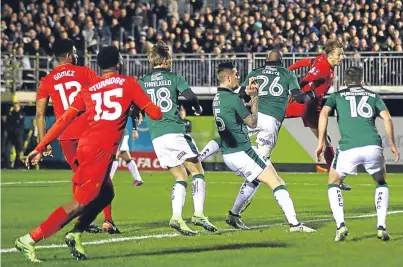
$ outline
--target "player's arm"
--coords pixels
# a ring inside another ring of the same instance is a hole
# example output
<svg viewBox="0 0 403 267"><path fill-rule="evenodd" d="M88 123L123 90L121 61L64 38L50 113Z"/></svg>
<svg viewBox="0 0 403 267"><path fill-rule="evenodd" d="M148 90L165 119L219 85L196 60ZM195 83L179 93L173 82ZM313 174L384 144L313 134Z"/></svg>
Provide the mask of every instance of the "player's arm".
<svg viewBox="0 0 403 267"><path fill-rule="evenodd" d="M249 112L245 106L244 108L244 106L241 99L237 98L241 104L237 104L237 108L238 115L240 115L246 125L251 128L255 128L257 127L258 107L258 84L256 80L256 79L251 78L250 80L249 78L249 84L247 89L246 92L251 98L251 111ZM245 110L249 113L248 117L243 115L247 112L243 111Z"/></svg>
<svg viewBox="0 0 403 267"><path fill-rule="evenodd" d="M395 156L395 164L399 161L400 157L400 154L397 148L395 143L394 132L394 125L391 116L382 99L378 97L376 104L376 107L378 111L380 116L383 120L386 133L389 140L390 149Z"/></svg>
<svg viewBox="0 0 403 267"><path fill-rule="evenodd" d="M138 83L133 77L132 79L128 79L127 83L126 81L126 86L128 86L132 93L132 100L137 107L141 110L145 112L152 120L161 120L163 115L160 108L156 105L152 103L150 99L142 89L140 85Z"/></svg>
<svg viewBox="0 0 403 267"><path fill-rule="evenodd" d="M312 91L311 90L306 92L305 93L301 92L300 86L299 86L297 78L295 74L291 72L288 78L289 82L289 87L288 87L290 94L294 100L298 103L302 104L306 103L315 98L315 93Z"/></svg>
<svg viewBox="0 0 403 267"><path fill-rule="evenodd" d="M252 72L250 73L249 73L247 77L246 77L244 81L241 85L239 89L239 90L238 94L240 98L241 98L246 102L244 103L249 103L251 99L251 98L246 92L248 88L249 84L249 79L252 78L253 74L253 72Z"/></svg>
<svg viewBox="0 0 403 267"><path fill-rule="evenodd" d="M182 76L178 75L177 76L177 88L178 90L181 94L192 106L195 112L195 115L201 115L202 111L203 111L201 106L200 106L198 98L191 89L189 85L185 79Z"/></svg>
<svg viewBox="0 0 403 267"><path fill-rule="evenodd" d="M44 98L38 99L37 98L36 105L36 116L35 116L37 124L38 129L38 133L39 143L43 139L46 133L46 129L45 116L47 106L49 101L49 97Z"/></svg>
<svg viewBox="0 0 403 267"><path fill-rule="evenodd" d="M327 134L328 117L332 109L336 107L336 103L335 99L336 95L332 94L327 100L324 106L321 111L319 118L318 127L318 146L316 150L316 152L317 160L320 161L321 157L325 150L326 144L325 142Z"/></svg>
<svg viewBox="0 0 403 267"><path fill-rule="evenodd" d="M327 85L319 86L323 84L326 79L330 74L330 70L328 66L323 63L319 64L315 65L303 79L300 83L300 87L303 88L304 93L305 92L311 90L313 90L312 86L315 85L315 94L318 96L326 93L328 89Z"/></svg>
<svg viewBox="0 0 403 267"><path fill-rule="evenodd" d="M315 58L305 58L307 59L302 59L297 61L288 68L288 69L292 71L303 67L311 67L313 65L314 59Z"/></svg>

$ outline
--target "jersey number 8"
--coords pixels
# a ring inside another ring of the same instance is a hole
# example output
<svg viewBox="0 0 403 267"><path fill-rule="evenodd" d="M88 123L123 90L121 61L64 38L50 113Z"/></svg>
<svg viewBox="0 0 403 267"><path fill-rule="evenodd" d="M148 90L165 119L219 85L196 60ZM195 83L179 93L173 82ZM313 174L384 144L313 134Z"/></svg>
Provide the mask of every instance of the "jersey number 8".
<svg viewBox="0 0 403 267"><path fill-rule="evenodd" d="M159 107L160 107L161 111L165 113L170 111L173 107L173 103L171 99L171 95L169 89L165 87L162 87L156 90L154 89L149 89L147 90L147 94L151 96L151 101Z"/></svg>
<svg viewBox="0 0 403 267"><path fill-rule="evenodd" d="M117 88L115 89L103 92L96 93L91 95L91 99L96 102L95 103L95 108L96 114L94 117L94 121L99 121L100 119L105 120L112 121L117 119L121 116L122 112L122 107L120 103L116 101L112 101L111 99L112 97L121 98L123 95L123 89L121 88ZM114 111L110 112L106 110L102 110L102 104L106 107L110 109L114 109Z"/></svg>

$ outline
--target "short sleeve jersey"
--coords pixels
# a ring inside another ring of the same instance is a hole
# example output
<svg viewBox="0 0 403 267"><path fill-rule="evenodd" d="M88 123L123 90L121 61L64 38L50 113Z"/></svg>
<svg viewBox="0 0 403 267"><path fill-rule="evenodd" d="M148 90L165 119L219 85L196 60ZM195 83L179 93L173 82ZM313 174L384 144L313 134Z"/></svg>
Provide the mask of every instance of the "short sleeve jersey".
<svg viewBox="0 0 403 267"><path fill-rule="evenodd" d="M178 98L180 93L190 88L190 87L183 77L177 74L170 72L169 70L157 68L139 80L139 82L144 91L151 99L153 103L160 107L163 115L162 120L151 120L147 115L146 118L148 127L151 135L151 139L154 139L163 135L173 133L186 133L185 129L185 125L179 114Z"/></svg>
<svg viewBox="0 0 403 267"><path fill-rule="evenodd" d="M311 69L302 81L304 82L313 83L309 88L313 90L318 97L322 96L327 93L331 86L333 81L334 75L334 71L327 59L327 55L321 55L316 57L313 64Z"/></svg>
<svg viewBox="0 0 403 267"><path fill-rule="evenodd" d="M45 77L41 81L38 90L36 99L38 100L50 97L53 106L56 119L60 117L69 107L73 103L75 98L81 89L99 78L97 74L91 69L85 66L77 66L70 64L64 64L56 67ZM60 140L79 139L86 127L88 118L87 114L83 113L75 119L63 133L57 138Z"/></svg>
<svg viewBox="0 0 403 267"><path fill-rule="evenodd" d="M361 87L349 87L349 88L333 93L326 101L325 105L337 111L337 117L339 129L341 136L339 143L340 149L343 151L348 149L370 145L377 145L382 146L382 142L375 125L376 116L382 111L387 110L387 108L382 99L376 93Z"/></svg>
<svg viewBox="0 0 403 267"><path fill-rule="evenodd" d="M117 74L109 74L101 77L94 83L82 89L71 106L79 111L86 111L88 114L88 126L82 135L79 140L79 146L92 146L110 153L114 154L118 147L129 116L131 106L134 104L141 110L145 108L151 101L143 91L137 82L133 77L129 77Z"/></svg>
<svg viewBox="0 0 403 267"><path fill-rule="evenodd" d="M249 110L245 107L243 102L239 97L239 96L229 89L219 87L213 101L213 110L217 128L221 141L222 154L228 154L246 150L252 147L251 145L246 126L242 120L251 114Z"/></svg>
<svg viewBox="0 0 403 267"><path fill-rule="evenodd" d="M275 65L266 65L266 66L253 70L247 77L242 85L247 86L249 82L249 78L253 77L257 78L259 85L259 95L258 110L259 112L273 117L281 122L284 120L286 108L288 104L288 95L292 94L291 91L300 91L300 87L297 78L293 72L281 66Z"/></svg>

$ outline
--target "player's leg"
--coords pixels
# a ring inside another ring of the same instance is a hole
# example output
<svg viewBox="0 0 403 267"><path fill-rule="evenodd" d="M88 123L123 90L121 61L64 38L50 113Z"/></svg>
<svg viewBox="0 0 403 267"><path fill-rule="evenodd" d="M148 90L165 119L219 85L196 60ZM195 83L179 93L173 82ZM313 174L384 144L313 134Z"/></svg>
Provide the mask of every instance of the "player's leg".
<svg viewBox="0 0 403 267"><path fill-rule="evenodd" d="M113 161L111 168L110 174L110 178L112 181L117 170L119 165L119 160L120 152L119 149L116 153L116 155Z"/></svg>
<svg viewBox="0 0 403 267"><path fill-rule="evenodd" d="M366 170L372 177L376 184L375 197L375 206L377 214L377 237L384 241L388 241L390 237L387 231L386 223L386 219L389 202L389 192L388 185L386 181L386 171L385 164L382 147L376 146L367 146L361 148L364 160L363 164Z"/></svg>
<svg viewBox="0 0 403 267"><path fill-rule="evenodd" d="M169 223L170 227L175 229L184 235L194 235L197 233L190 229L185 222L182 217L182 213L186 198L187 180L187 175L185 167L181 165L175 167L169 168L171 173L175 179L175 183L174 184L171 192L172 210L172 216Z"/></svg>
<svg viewBox="0 0 403 267"><path fill-rule="evenodd" d="M204 161L207 158L216 153L220 150L220 147L216 140L217 139L212 139L214 140L210 140L200 153L199 157L200 159L200 161Z"/></svg>
<svg viewBox="0 0 403 267"><path fill-rule="evenodd" d="M77 159L77 155L78 139L73 139L69 140L60 140L60 145L66 160L73 172L76 172L79 164ZM86 232L93 233L98 233L102 231L100 227L95 224L90 224L88 228L87 227ZM75 183L72 183L72 188L73 196L75 191L76 185Z"/></svg>
<svg viewBox="0 0 403 267"><path fill-rule="evenodd" d="M122 151L120 155L121 158L125 161L130 172L133 178L134 182L133 181L133 186L140 186L144 183L143 182L142 178L138 170L138 168L135 162L132 158L129 152L130 151Z"/></svg>
<svg viewBox="0 0 403 267"><path fill-rule="evenodd" d="M331 144L331 140L329 136L328 135L325 141L326 147L324 154L324 157L327 164L328 171L330 171L331 166L335 156L335 150L333 146ZM349 185L344 183L344 179L347 177L341 177L340 184L341 185L339 185L342 190L349 191L352 189ZM319 133L317 127L315 128L310 128L311 130L318 139Z"/></svg>
<svg viewBox="0 0 403 267"><path fill-rule="evenodd" d="M204 170L198 158L187 159L189 160L183 164L192 176L192 195L194 207L194 214L191 220L193 224L200 226L211 232L216 232L217 229L209 220L204 214L204 206L206 191L206 185L204 173Z"/></svg>
<svg viewBox="0 0 403 267"><path fill-rule="evenodd" d="M57 232L73 219L81 214L85 206L74 200L62 206L61 206L52 212L50 216L43 222L29 233L17 239L15 243L16 247L29 261L34 262L41 262L37 259L35 251L35 245L40 241L51 236Z"/></svg>

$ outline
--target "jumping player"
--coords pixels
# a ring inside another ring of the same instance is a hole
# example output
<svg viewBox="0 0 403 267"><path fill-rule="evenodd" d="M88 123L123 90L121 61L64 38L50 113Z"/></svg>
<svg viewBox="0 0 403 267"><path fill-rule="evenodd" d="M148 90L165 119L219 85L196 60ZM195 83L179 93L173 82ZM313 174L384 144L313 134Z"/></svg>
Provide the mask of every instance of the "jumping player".
<svg viewBox="0 0 403 267"><path fill-rule="evenodd" d="M351 174L356 175L358 165L363 165L366 170L372 177L376 184L375 197L375 206L377 213L377 237L382 240L386 241L390 239L388 232L386 230L386 220L389 198L389 190L386 181L386 176L385 163L383 153L382 142L375 125L375 120L378 114L383 120L391 151L395 156L395 164L399 161L399 154L395 143L393 122L389 112L383 101L379 95L363 87L362 86L363 69L358 67L351 67L345 70L345 83L348 87L346 89L333 93L327 100L320 114L319 123L319 131L318 146L316 150L317 159L320 160L321 156L325 150L326 131L329 114L333 108L337 111L339 129L341 136L338 148L329 173L328 188L328 196L330 205L337 228L336 232L335 241L342 241L347 237L348 233L344 218L343 199L339 185L343 178Z"/></svg>
<svg viewBox="0 0 403 267"><path fill-rule="evenodd" d="M329 40L324 47L325 52L326 53L315 58L307 58L298 61L289 67L289 70L294 70L303 67L311 67L309 73L304 77L300 83L301 88L304 92L309 91L313 91L316 95L315 99L306 104L302 104L294 102L287 107L286 113L286 117L302 117L303 122L305 127L309 127L316 137L318 137L318 123L322 100L332 85L334 74L334 68L341 64L344 55L343 44L336 40ZM334 149L331 144L328 136L326 142L326 149L324 155L328 170L330 169L334 156ZM344 190L351 190L351 187L343 183L343 180L340 186Z"/></svg>
<svg viewBox="0 0 403 267"><path fill-rule="evenodd" d="M172 56L167 45L163 42L159 40L152 48L149 54L149 60L153 68L152 72L144 76L139 82L144 90L156 104L160 107L163 114L163 119L159 121L151 121L147 118L154 150L163 168L169 169L175 179L175 183L172 189L171 202L172 200L172 215L169 225L184 235L194 235L197 233L189 228L182 217L182 211L186 200L187 176L186 169L192 174L192 194L194 205L194 214L191 220L193 224L200 226L211 232L217 231L217 229L204 214L205 189L206 185L205 181L204 170L198 157L199 153L190 135L186 135L184 122L179 115L179 111L178 100L179 94L183 95L193 106L196 115L202 114L202 109L199 104L198 99L182 76L171 72L172 62Z"/></svg>
<svg viewBox="0 0 403 267"><path fill-rule="evenodd" d="M69 203L56 209L42 224L29 233L16 240L16 248L29 260L33 262L41 262L36 258L35 244L41 240L51 236L79 215L80 217L72 230L66 234L65 241L70 250L72 256L78 259L86 259L86 254L80 239L81 234L103 209L106 205L110 204L114 196L113 186L109 177L110 168L127 120L130 108L134 103L140 110L144 110L151 119L162 119L161 109L153 104L140 87L134 78L118 74L122 64L120 53L116 47L109 46L102 49L97 57L98 64L102 70L103 74L97 81L82 89L77 95L73 103L57 121L43 138L39 145L29 154L26 160L26 166L37 164L46 150L47 145L61 134L74 120L82 112L88 112L88 126L79 139L77 154L78 167L72 179L76 186L74 193L73 200Z"/></svg>

